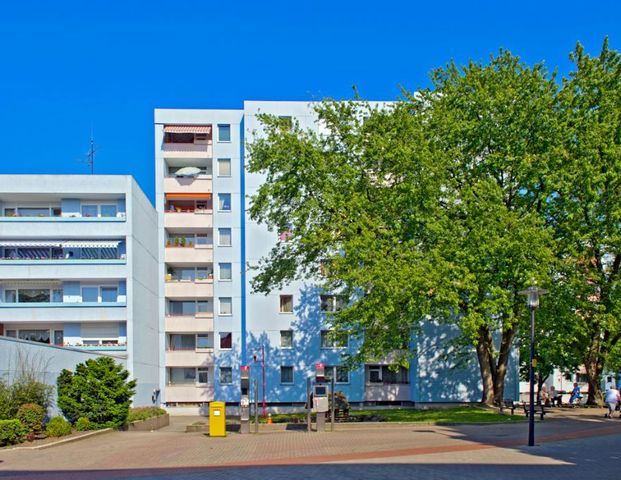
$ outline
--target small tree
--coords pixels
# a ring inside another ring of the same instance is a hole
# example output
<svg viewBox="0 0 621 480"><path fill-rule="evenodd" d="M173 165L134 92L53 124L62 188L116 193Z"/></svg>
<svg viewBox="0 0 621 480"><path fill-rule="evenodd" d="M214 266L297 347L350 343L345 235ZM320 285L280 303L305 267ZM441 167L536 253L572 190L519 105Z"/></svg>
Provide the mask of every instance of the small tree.
<svg viewBox="0 0 621 480"><path fill-rule="evenodd" d="M136 380L128 380L129 372L109 357L102 357L95 359L90 359L83 363L77 365L75 372L63 370L57 379L58 399L58 404L64 414L72 423L81 417L87 418L94 427L117 427L126 423L132 396L135 392Z"/></svg>

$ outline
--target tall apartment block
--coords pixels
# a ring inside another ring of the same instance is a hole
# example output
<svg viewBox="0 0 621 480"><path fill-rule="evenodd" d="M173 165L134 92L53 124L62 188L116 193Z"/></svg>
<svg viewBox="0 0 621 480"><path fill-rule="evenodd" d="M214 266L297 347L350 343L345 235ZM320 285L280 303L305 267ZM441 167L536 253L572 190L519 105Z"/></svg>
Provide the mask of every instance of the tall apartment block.
<svg viewBox="0 0 621 480"><path fill-rule="evenodd" d="M140 405L151 404L153 393L160 387L159 376L160 353L157 347L159 340L157 253L157 216L151 204L130 176L42 175L0 175L0 335L72 349L114 354L138 381L134 403ZM53 361L55 354L50 351L49 358Z"/></svg>
<svg viewBox="0 0 621 480"><path fill-rule="evenodd" d="M307 102L265 102L247 101L240 110L155 110L156 203L159 219L159 275L162 279L160 291L161 326L165 334L160 347L166 352L162 382L163 402L169 406L199 406L214 399L234 404L239 402L239 372L242 365L250 365L252 379L259 383L259 400L275 406L299 406L305 403L306 378L314 374L315 363L320 362L327 366L326 373L335 379L337 389L344 392L350 402L361 404L396 404L479 401L481 393L478 367L473 351L471 361L455 356L450 341L459 332L446 326L429 324L421 335L413 340L417 353L408 368L391 369L390 358L379 359L351 370L343 365L342 354L356 349L356 339L332 336L325 314L340 307L338 296L320 290L311 282L294 282L268 295L252 293L252 269L287 232L273 232L247 218L246 209L264 178L246 171L247 143L263 133L258 113L289 117L303 128L321 131L313 106ZM517 353L511 365L505 393L508 399L518 395Z"/></svg>

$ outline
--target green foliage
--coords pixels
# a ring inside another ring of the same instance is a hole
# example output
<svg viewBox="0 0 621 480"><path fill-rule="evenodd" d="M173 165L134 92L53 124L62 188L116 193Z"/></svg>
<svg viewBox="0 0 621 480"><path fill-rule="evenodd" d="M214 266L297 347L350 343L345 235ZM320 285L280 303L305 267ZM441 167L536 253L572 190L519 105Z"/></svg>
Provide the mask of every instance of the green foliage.
<svg viewBox="0 0 621 480"><path fill-rule="evenodd" d="M344 392L340 391L335 391L334 393L335 409L342 411L349 410L350 406L346 396ZM332 406L332 397L330 394L329 399L329 403L331 409Z"/></svg>
<svg viewBox="0 0 621 480"><path fill-rule="evenodd" d="M85 417L81 417L75 422L74 426L77 431L85 431L92 430L93 428L89 419Z"/></svg>
<svg viewBox="0 0 621 480"><path fill-rule="evenodd" d="M136 380L128 380L129 372L110 358L105 357L90 359L83 363L77 365L75 372L63 370L57 379L58 399L58 404L63 413L70 421L74 422L81 417L88 418L94 428L107 427L117 427L126 423L132 396L135 392Z"/></svg>
<svg viewBox="0 0 621 480"><path fill-rule="evenodd" d="M167 413L164 409L158 407L150 406L145 407L139 407L131 408L126 422L130 423L136 421L145 420L149 418L164 415Z"/></svg>
<svg viewBox="0 0 621 480"><path fill-rule="evenodd" d="M46 432L48 436L53 437L59 437L69 435L72 433L71 425L64 417L60 416L56 416L51 419L46 426Z"/></svg>
<svg viewBox="0 0 621 480"><path fill-rule="evenodd" d="M40 405L34 404L22 404L17 411L16 417L26 429L30 433L37 433L42 431L46 413L44 409Z"/></svg>
<svg viewBox="0 0 621 480"><path fill-rule="evenodd" d="M37 379L30 375L20 375L10 384L0 379L0 419L10 419L15 417L21 405L28 404L34 404L39 405L45 412L50 404L53 393L53 387L37 380Z"/></svg>
<svg viewBox="0 0 621 480"><path fill-rule="evenodd" d="M11 420L0 420L0 445L11 445L17 443L19 443L28 432L26 428L22 425L20 421L16 419Z"/></svg>

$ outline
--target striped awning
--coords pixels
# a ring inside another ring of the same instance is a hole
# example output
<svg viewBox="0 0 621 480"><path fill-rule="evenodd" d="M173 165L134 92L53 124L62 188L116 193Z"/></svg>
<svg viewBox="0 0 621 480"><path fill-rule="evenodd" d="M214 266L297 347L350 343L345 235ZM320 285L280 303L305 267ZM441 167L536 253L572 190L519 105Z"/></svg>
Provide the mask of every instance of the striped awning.
<svg viewBox="0 0 621 480"><path fill-rule="evenodd" d="M191 200L198 199L196 200L212 199L212 193L172 193L170 194L166 194L166 200Z"/></svg>
<svg viewBox="0 0 621 480"><path fill-rule="evenodd" d="M165 133L184 133L207 134L211 134L211 125L167 125L163 128Z"/></svg>
<svg viewBox="0 0 621 480"><path fill-rule="evenodd" d="M117 248L120 242L119 240L79 240L75 241L65 241L61 243L64 248Z"/></svg>
<svg viewBox="0 0 621 480"><path fill-rule="evenodd" d="M40 240L0 240L0 246L5 247L42 247L46 248L55 247L59 248L62 247L62 242L58 241Z"/></svg>
<svg viewBox="0 0 621 480"><path fill-rule="evenodd" d="M0 281L0 284L5 288L38 288L42 289L58 287L63 285L63 282L61 280L45 279L21 279L11 280L8 279Z"/></svg>

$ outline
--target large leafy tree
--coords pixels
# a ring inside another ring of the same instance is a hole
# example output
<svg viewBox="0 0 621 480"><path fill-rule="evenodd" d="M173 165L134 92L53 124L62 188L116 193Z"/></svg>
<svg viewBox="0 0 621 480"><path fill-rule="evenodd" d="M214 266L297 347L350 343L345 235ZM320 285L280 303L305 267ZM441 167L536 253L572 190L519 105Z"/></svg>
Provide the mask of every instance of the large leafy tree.
<svg viewBox="0 0 621 480"><path fill-rule="evenodd" d="M559 97L562 108L565 155L559 159L551 177L555 193L548 202L548 217L555 230L559 245L558 253L559 261L555 279L560 289L559 294L565 299L564 310L560 311L557 320L570 327L564 345L585 366L589 384L589 402L593 403L599 394L601 373L611 359L610 354L621 342L621 54L610 50L606 39L599 56L589 56L579 43L571 57L577 67L565 81Z"/></svg>
<svg viewBox="0 0 621 480"><path fill-rule="evenodd" d="M336 327L364 339L356 360L365 360L402 349L422 321L429 318L459 324L465 340L477 350L483 388L483 402L501 402L510 354L524 308L518 293L532 278L545 281L552 257L552 236L543 221L542 206L549 192L545 179L558 132L555 113L556 86L542 65L528 67L506 51L485 64L472 63L461 69L453 64L433 72L434 87L384 108L375 108L363 102L323 102L316 110L324 135L289 127L283 119L263 116L264 134L251 144L249 170L266 176L249 209L251 217L281 231L293 224L292 236L277 245L262 263L253 288L265 292L294 278L316 278L327 291L339 290L356 300L332 318Z"/></svg>

